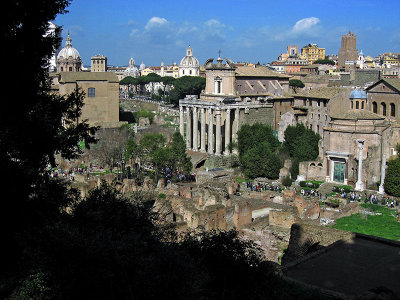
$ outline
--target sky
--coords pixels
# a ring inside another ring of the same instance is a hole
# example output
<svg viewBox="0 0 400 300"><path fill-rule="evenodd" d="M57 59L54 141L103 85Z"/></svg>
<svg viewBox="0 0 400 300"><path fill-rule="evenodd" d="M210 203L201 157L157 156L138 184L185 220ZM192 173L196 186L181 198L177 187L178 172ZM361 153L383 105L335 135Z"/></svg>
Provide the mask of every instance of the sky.
<svg viewBox="0 0 400 300"><path fill-rule="evenodd" d="M63 47L69 31L73 45L79 52L85 65L90 67L90 58L98 54L105 55L108 59L108 65L127 66L132 56L138 66L142 61L147 66L159 66L162 60L165 64L179 63L186 54L186 49L190 44L201 65L208 59L218 57L218 51L221 50L221 57L230 59L235 62L269 63L285 52L287 45L298 45L300 49L311 42L326 49L326 54L337 54L341 44L341 36L351 31L357 35L357 49L367 55L374 57L385 52L400 52L400 0L305 0L301 1L249 0L149 0L73 0L68 9L68 13L57 16L53 23L62 27Z"/></svg>

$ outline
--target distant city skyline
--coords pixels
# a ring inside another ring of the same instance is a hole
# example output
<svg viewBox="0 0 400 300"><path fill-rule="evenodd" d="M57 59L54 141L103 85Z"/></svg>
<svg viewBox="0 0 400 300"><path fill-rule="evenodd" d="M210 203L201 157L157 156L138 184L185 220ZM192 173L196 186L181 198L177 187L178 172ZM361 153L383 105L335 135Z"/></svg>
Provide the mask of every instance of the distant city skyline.
<svg viewBox="0 0 400 300"><path fill-rule="evenodd" d="M341 42L341 36L351 31L357 35L357 49L373 57L384 52L400 52L400 19L398 15L400 8L400 1L393 0L383 1L370 0L358 1L352 0L331 2L321 1L286 1L285 5L278 1L240 0L201 1L155 0L149 2L121 0L110 1L104 0L74 0L68 8L68 13L59 16L54 20L55 24L63 27L62 38L62 48L69 31L73 45L79 52L85 66L89 66L91 57L98 54L106 55L110 65L126 66L132 56L138 66L142 61L148 66L159 66L163 60L165 64L179 63L184 56L189 45L193 48L193 55L197 57L202 65L209 58L217 58L219 49L222 57L227 57L235 61L243 61L267 63L277 59L280 54L286 52L286 45L298 45L300 49L311 42L327 49L325 54L338 54Z"/></svg>

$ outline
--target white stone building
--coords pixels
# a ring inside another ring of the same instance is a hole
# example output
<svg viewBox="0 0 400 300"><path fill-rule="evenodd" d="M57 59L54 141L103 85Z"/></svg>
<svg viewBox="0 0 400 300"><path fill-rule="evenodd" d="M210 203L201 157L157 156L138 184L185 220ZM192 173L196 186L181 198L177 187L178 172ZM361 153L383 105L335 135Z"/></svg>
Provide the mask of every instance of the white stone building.
<svg viewBox="0 0 400 300"><path fill-rule="evenodd" d="M186 76L199 76L200 74L200 66L199 62L197 58L193 56L193 49L189 46L186 51L186 55L181 61L179 67L179 77Z"/></svg>

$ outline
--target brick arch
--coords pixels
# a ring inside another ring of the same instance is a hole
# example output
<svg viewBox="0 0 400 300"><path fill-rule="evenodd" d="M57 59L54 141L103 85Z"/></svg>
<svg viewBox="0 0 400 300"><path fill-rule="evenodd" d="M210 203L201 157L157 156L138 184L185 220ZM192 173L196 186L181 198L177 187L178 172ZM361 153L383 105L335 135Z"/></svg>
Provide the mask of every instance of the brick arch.
<svg viewBox="0 0 400 300"><path fill-rule="evenodd" d="M390 116L392 117L396 117L396 105L394 103L390 103Z"/></svg>

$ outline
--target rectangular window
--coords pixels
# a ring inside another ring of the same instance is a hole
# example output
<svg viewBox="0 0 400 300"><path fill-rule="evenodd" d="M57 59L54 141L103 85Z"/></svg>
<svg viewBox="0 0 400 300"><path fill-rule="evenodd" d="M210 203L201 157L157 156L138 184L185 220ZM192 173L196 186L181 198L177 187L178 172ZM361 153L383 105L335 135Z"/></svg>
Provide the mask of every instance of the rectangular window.
<svg viewBox="0 0 400 300"><path fill-rule="evenodd" d="M95 88L88 88L88 97L95 97Z"/></svg>

